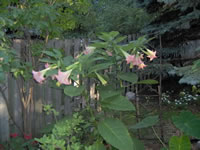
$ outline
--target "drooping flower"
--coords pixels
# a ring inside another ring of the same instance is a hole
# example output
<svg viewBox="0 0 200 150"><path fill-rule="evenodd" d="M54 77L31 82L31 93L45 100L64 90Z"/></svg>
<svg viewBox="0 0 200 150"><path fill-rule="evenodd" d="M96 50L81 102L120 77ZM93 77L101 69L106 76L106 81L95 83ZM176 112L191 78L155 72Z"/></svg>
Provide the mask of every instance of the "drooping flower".
<svg viewBox="0 0 200 150"><path fill-rule="evenodd" d="M133 66L138 66L139 69L143 69L145 66L146 68L146 66L142 60L141 61L142 55L138 56L134 55L128 55L126 58L127 64L131 64Z"/></svg>
<svg viewBox="0 0 200 150"><path fill-rule="evenodd" d="M145 66L146 68L146 66L142 60L143 58L143 54L138 53L135 55L131 55L126 52L122 50L122 52L126 58L127 64L130 64L132 66L130 67L137 66L138 66L139 69L143 69Z"/></svg>
<svg viewBox="0 0 200 150"><path fill-rule="evenodd" d="M11 133L10 136L11 138L15 138L19 135L16 133Z"/></svg>
<svg viewBox="0 0 200 150"><path fill-rule="evenodd" d="M61 70L58 70L58 75L55 75L56 78L60 84L70 85L71 83L69 77L71 73L72 70L67 71L65 72L61 72Z"/></svg>
<svg viewBox="0 0 200 150"><path fill-rule="evenodd" d="M112 56L112 52L108 51L106 51L106 52L108 56Z"/></svg>
<svg viewBox="0 0 200 150"><path fill-rule="evenodd" d="M85 55L91 54L96 48L91 46L87 47L86 48L83 52Z"/></svg>
<svg viewBox="0 0 200 150"><path fill-rule="evenodd" d="M135 62L135 55L128 55L126 58L127 64L133 63L132 64Z"/></svg>
<svg viewBox="0 0 200 150"><path fill-rule="evenodd" d="M41 71L37 72L33 70L32 71L33 77L37 82L41 84L44 80L45 80L44 75Z"/></svg>
<svg viewBox="0 0 200 150"><path fill-rule="evenodd" d="M145 63L140 63L142 64L138 65L138 68L141 69L142 69L148 65L143 64Z"/></svg>
<svg viewBox="0 0 200 150"><path fill-rule="evenodd" d="M32 139L32 134L25 134L24 132L24 139L28 140Z"/></svg>
<svg viewBox="0 0 200 150"><path fill-rule="evenodd" d="M150 62L151 61L155 58L157 58L156 53L156 51L152 51L148 49L147 50L146 54L149 55L146 57L150 58Z"/></svg>

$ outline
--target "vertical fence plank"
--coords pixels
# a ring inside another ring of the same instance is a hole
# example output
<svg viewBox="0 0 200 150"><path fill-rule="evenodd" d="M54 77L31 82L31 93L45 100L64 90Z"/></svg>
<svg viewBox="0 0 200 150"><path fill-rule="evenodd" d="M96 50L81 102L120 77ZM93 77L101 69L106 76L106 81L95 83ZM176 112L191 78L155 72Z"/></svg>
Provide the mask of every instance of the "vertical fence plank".
<svg viewBox="0 0 200 150"><path fill-rule="evenodd" d="M9 129L10 131L9 124L9 117L8 110L7 106L6 101L8 97L7 83L7 79L6 82L6 90L2 91L6 97L6 100L4 97L0 92L0 141L4 142L5 141L9 140ZM4 86L2 85L1 85L2 87Z"/></svg>
<svg viewBox="0 0 200 150"><path fill-rule="evenodd" d="M20 94L20 90L17 82L18 82L12 75L8 75L8 100L10 105L9 107L10 111L15 123L19 126L19 127L22 132L23 128L22 109L22 106ZM22 41L17 39L13 41L13 48L15 49L16 53L18 56L19 58L21 52L24 47L22 47ZM14 125L14 123L9 124L11 125L10 128L11 132L15 132L20 133L19 129Z"/></svg>
<svg viewBox="0 0 200 150"><path fill-rule="evenodd" d="M34 110L33 123L34 129L33 131L34 135L37 135L42 128L44 128L45 124L44 114L43 112L44 96L44 89L43 85L39 85L38 83L35 83L34 86L33 101L34 99Z"/></svg>
<svg viewBox="0 0 200 150"><path fill-rule="evenodd" d="M63 96L64 110L64 115L71 115L73 110L72 105L72 98L68 96L63 93L63 94L62 98ZM66 56L73 56L72 53L72 51L73 41L68 39L69 40L65 40L64 43L64 48L63 46Z"/></svg>
<svg viewBox="0 0 200 150"><path fill-rule="evenodd" d="M52 100L51 96L52 98L51 94L52 90L48 85L48 84L47 82L44 86L44 92L45 94L44 95L45 103L43 104L48 105L52 105L53 104ZM48 114L50 115L45 115L45 119L46 125L51 124L53 120L53 118L52 114Z"/></svg>
<svg viewBox="0 0 200 150"><path fill-rule="evenodd" d="M62 94L63 90L58 88L54 88L56 89L52 89L53 93L52 97L53 97L54 108L55 108L58 113L59 111L59 115L57 116L58 120L59 118L60 120L63 113L63 110L60 108L64 108L62 106ZM55 44L55 48L59 49L63 49L64 47L64 42L61 40L56 40L54 46Z"/></svg>

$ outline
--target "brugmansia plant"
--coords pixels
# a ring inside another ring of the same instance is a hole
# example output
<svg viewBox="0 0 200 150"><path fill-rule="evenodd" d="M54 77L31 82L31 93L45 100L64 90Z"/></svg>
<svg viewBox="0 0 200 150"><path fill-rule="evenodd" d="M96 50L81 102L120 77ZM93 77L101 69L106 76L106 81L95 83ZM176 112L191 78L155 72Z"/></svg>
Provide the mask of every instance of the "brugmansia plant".
<svg viewBox="0 0 200 150"><path fill-rule="evenodd" d="M91 134L90 138L82 143L82 145L86 145L85 149L93 149L97 150L101 147L105 148L102 144L104 140L110 145L120 150L130 150L137 149L138 144L138 140L133 140L125 124L120 119L115 117L114 112L123 111L135 111L135 107L123 94L125 86L122 81L126 81L132 84L139 84L138 78L135 73L128 73L123 71L122 67L125 63L131 68L138 69L142 69L146 66L143 60L145 55L152 60L157 57L156 53L146 48L145 45L148 41L145 37L141 37L137 40L125 45L120 44L126 37L119 36L118 32L113 31L108 33L103 33L98 36L99 40L93 42L90 46L86 47L84 51L73 59L73 58L69 56L63 57L62 53L58 50L52 49L48 51L44 51L45 58L41 59L41 61L46 63L45 69L38 71L32 70L33 78L40 84L44 83L49 78L54 81L57 86L64 89L65 94L72 97L81 95L87 103L86 110L90 115L90 129L87 134ZM97 113L90 105L90 101L95 101L90 99L90 94L83 82L88 79L88 78L94 80L97 85L96 89L99 94L99 100L97 104L100 109ZM52 134L47 137L46 135L40 140L42 147L45 147L44 137L49 140L52 138L56 138L56 140L62 139L61 149L73 149L73 144L67 140L63 140L60 136L56 136ZM151 126L156 122L157 118L154 123L143 122L144 126L145 127ZM63 139L71 139L66 133ZM57 146L52 147L52 149L60 148L57 142ZM81 78L79 82L77 76ZM64 148L63 145L67 145ZM87 120L88 117L84 119Z"/></svg>
<svg viewBox="0 0 200 150"><path fill-rule="evenodd" d="M24 1L8 0L1 0L0 5L0 63L1 67L0 72L0 81L4 82L7 73L12 73L13 76L17 78L17 81L21 103L22 110L23 124L23 131L18 127L22 134L31 136L32 125L31 112L31 105L32 105L34 89L33 90L32 68L36 68L40 65L38 59L42 58L43 54L42 51L46 49L46 45L49 39L57 37L62 37L62 33L68 30L74 29L77 23L74 17L77 12L83 14L87 12L90 2L86 0L82 1L78 0L74 1L70 0L59 1L49 0L28 0ZM12 49L12 41L15 37L24 39L26 44L26 50L16 54L17 51ZM38 42L33 42L32 37L36 37L44 40L42 41ZM42 82L43 78L37 78L39 82ZM62 80L59 75L58 79ZM67 23L62 20L67 20ZM35 75L38 76L38 75L35 71ZM12 118L11 112L10 117ZM7 103L7 108L9 105Z"/></svg>

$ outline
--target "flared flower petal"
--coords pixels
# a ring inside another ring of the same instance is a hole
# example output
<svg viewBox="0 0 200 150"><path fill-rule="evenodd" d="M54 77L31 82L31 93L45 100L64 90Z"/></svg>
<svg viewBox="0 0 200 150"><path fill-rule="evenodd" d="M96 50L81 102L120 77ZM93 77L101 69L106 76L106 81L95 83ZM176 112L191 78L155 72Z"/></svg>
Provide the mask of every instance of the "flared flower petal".
<svg viewBox="0 0 200 150"><path fill-rule="evenodd" d="M55 75L56 78L60 84L70 85L71 83L69 77L71 73L72 70L71 70L64 72L60 71L62 70L58 70L58 75Z"/></svg>
<svg viewBox="0 0 200 150"><path fill-rule="evenodd" d="M86 55L90 54L97 48L94 47L88 46L90 47L86 47L86 49L82 52Z"/></svg>
<svg viewBox="0 0 200 150"><path fill-rule="evenodd" d="M126 58L127 64L133 63L132 64L135 62L135 55L128 55Z"/></svg>
<svg viewBox="0 0 200 150"><path fill-rule="evenodd" d="M156 51L147 50L147 54L148 56L146 57L150 58L150 62L151 61L155 58L157 58L156 53Z"/></svg>
<svg viewBox="0 0 200 150"><path fill-rule="evenodd" d="M45 80L44 75L41 71L37 72L33 70L32 71L33 77L37 82L41 84L44 80Z"/></svg>
<svg viewBox="0 0 200 150"><path fill-rule="evenodd" d="M143 64L145 63L140 63L142 64L138 65L138 68L141 69L142 69L148 65Z"/></svg>

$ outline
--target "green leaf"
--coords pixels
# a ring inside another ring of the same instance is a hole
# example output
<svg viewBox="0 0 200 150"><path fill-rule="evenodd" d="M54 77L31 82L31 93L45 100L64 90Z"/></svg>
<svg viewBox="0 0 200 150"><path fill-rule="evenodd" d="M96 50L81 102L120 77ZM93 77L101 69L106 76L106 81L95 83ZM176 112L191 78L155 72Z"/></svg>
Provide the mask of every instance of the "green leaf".
<svg viewBox="0 0 200 150"><path fill-rule="evenodd" d="M119 35L119 32L117 31L111 31L109 34L110 36L114 38L118 35Z"/></svg>
<svg viewBox="0 0 200 150"><path fill-rule="evenodd" d="M190 150L191 149L191 145L190 140L188 136L182 136L180 137L175 136L171 137L171 138L169 142L169 146L170 150Z"/></svg>
<svg viewBox="0 0 200 150"><path fill-rule="evenodd" d="M65 58L64 56L63 62L65 66L67 66L71 65L73 61L73 57L71 56L66 56Z"/></svg>
<svg viewBox="0 0 200 150"><path fill-rule="evenodd" d="M102 89L99 90L101 100L102 99L106 99L111 97L116 96L121 94L121 91L118 91L111 89L108 88L110 87L104 86L106 88Z"/></svg>
<svg viewBox="0 0 200 150"><path fill-rule="evenodd" d="M133 138L134 148L133 150L145 150L144 144L139 140L135 138Z"/></svg>
<svg viewBox="0 0 200 150"><path fill-rule="evenodd" d="M121 36L123 37L119 37L115 39L116 44L117 43L121 42L127 38L126 36Z"/></svg>
<svg viewBox="0 0 200 150"><path fill-rule="evenodd" d="M107 47L107 43L105 42L96 42L90 45L93 46L97 48L106 48Z"/></svg>
<svg viewBox="0 0 200 150"><path fill-rule="evenodd" d="M84 91L85 87L83 86L76 87L71 85L72 86L66 86L64 89L64 93L69 96L71 97L76 96L82 95L80 94Z"/></svg>
<svg viewBox="0 0 200 150"><path fill-rule="evenodd" d="M88 150L106 150L105 146L101 143L99 142L97 142L87 148L85 149Z"/></svg>
<svg viewBox="0 0 200 150"><path fill-rule="evenodd" d="M56 61L46 58L43 58L38 60L42 61L40 62L51 63L56 63Z"/></svg>
<svg viewBox="0 0 200 150"><path fill-rule="evenodd" d="M47 77L50 76L54 75L58 73L57 69L50 69L52 70L48 70L45 74Z"/></svg>
<svg viewBox="0 0 200 150"><path fill-rule="evenodd" d="M147 80L143 80L136 83L138 84L158 84L158 81L154 80L149 80L151 79Z"/></svg>
<svg viewBox="0 0 200 150"><path fill-rule="evenodd" d="M61 51L57 49L53 49L54 52L57 58L61 58L62 56L62 55Z"/></svg>
<svg viewBox="0 0 200 150"><path fill-rule="evenodd" d="M5 73L4 72L0 72L0 83L4 82L5 80Z"/></svg>
<svg viewBox="0 0 200 150"><path fill-rule="evenodd" d="M89 69L89 73L94 72L105 69L109 68L113 63L100 63L102 64L98 64L93 66Z"/></svg>
<svg viewBox="0 0 200 150"><path fill-rule="evenodd" d="M197 117L190 112L184 111L185 112L181 112L178 116L174 116L173 115L172 120L176 127L182 131L183 132L191 136L193 136L197 138L200 138L200 118L198 117Z"/></svg>
<svg viewBox="0 0 200 150"><path fill-rule="evenodd" d="M42 52L49 56L56 58L56 56L53 52L49 51L44 51Z"/></svg>
<svg viewBox="0 0 200 150"><path fill-rule="evenodd" d="M120 78L121 79L132 83L136 83L138 80L138 76L134 73L120 73L119 75L118 73L118 78Z"/></svg>
<svg viewBox="0 0 200 150"><path fill-rule="evenodd" d="M168 150L168 149L163 147L159 150Z"/></svg>
<svg viewBox="0 0 200 150"><path fill-rule="evenodd" d="M118 95L116 96L110 97L106 99L104 99L101 101L102 107L114 110L125 111L134 111L135 109L134 105L125 97L120 95Z"/></svg>
<svg viewBox="0 0 200 150"><path fill-rule="evenodd" d="M137 129L150 127L156 124L159 120L158 121L158 116L157 115L155 116L149 116L145 118L140 122L129 128L132 129L130 128Z"/></svg>
<svg viewBox="0 0 200 150"><path fill-rule="evenodd" d="M126 127L120 120L112 118L106 118L105 120L101 121L98 125L98 130L100 134L106 141L106 142L110 144L116 148L120 150L133 150L133 142L129 133Z"/></svg>

